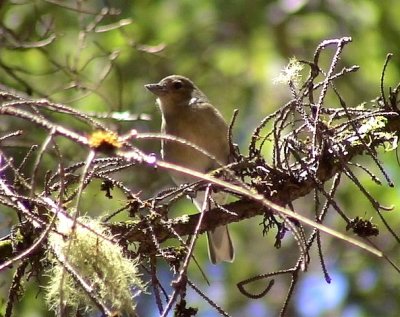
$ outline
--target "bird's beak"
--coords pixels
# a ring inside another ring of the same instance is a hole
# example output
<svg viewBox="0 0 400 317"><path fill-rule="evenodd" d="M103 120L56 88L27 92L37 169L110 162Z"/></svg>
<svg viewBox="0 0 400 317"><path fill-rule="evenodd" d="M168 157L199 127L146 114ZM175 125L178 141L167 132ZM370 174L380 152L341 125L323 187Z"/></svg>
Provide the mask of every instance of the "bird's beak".
<svg viewBox="0 0 400 317"><path fill-rule="evenodd" d="M157 83L153 84L149 84L145 85L145 89L146 88L151 92L156 95L159 96L166 92L166 87Z"/></svg>

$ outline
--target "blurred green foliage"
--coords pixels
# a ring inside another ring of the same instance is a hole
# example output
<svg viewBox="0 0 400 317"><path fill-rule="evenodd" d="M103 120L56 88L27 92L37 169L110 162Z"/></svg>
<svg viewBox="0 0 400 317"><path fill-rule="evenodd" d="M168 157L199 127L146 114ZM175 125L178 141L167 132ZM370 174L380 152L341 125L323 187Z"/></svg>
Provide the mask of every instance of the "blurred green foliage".
<svg viewBox="0 0 400 317"><path fill-rule="evenodd" d="M305 60L312 60L314 50L322 40L350 35L354 42L345 48L339 67L361 65L360 71L340 79L336 84L348 104L353 106L378 96L382 68L387 52L395 53L384 82L387 86L396 84L400 77L399 39L400 33L400 1L347 0L328 1L324 0L238 1L233 2L176 0L159 1L76 1L10 0L0 2L0 84L39 98L48 98L86 112L109 113L119 111L150 114L153 120L129 122L107 121L109 126L123 133L134 127L140 131L158 131L160 119L152 95L145 91L143 84L157 81L168 74L182 74L194 80L228 119L236 107L240 109L239 118L233 134L244 150L252 130L262 118L289 100L290 94L288 87L272 85L273 79L293 56ZM348 307L357 307L358 316L397 316L400 312L400 303L398 299L399 276L386 262L340 242L324 238L323 248L329 266L345 273L349 282L349 292L341 304L331 314L342 316ZM212 286L203 288L221 295L213 298L235 317L247 314L252 301L240 295L234 284L253 275L291 267L297 248L290 240L279 250L273 249L273 236L262 237L258 218L232 225L238 252L235 263L218 269L206 267ZM170 184L164 172L132 168L132 175L120 175L121 179L128 183L145 197ZM368 201L350 185L340 189L341 202L345 210L377 219ZM395 205L394 211L384 214L396 230L399 226L398 205L398 190L376 185L365 175L365 183L384 205ZM118 193L112 201L99 196L98 187L92 186L86 191L84 206L92 216L119 208ZM265 298L256 301L275 315L283 304L289 281L279 281ZM40 300L30 290L18 310L24 316L45 316ZM396 259L399 248L383 229L377 243ZM68 151L68 142L61 142L65 163L85 158L86 152ZM398 164L390 153L382 157L393 179L399 179ZM359 281L364 271L371 271L375 278L372 288L364 289ZM64 123L83 133L90 132L85 125L61 116L59 122ZM27 144L40 143L44 132L33 126ZM9 149L18 162L28 150L25 143ZM0 117L0 131L5 134L18 121ZM2 273L5 282L0 285L1 297L6 299L10 278L9 273ZM158 142L142 142L141 147L147 151L158 153ZM201 264L206 262L205 244L201 241L196 251ZM298 210L311 215L307 199L296 204ZM197 283L205 283L194 266L191 270ZM208 307L197 295L193 302L207 311ZM48 156L43 171L54 163L55 157ZM339 104L335 96L329 96L328 105ZM310 269L320 272L319 263L312 263ZM296 307L291 307L288 316L297 316ZM219 294L212 283L223 283ZM323 56L324 62L327 67L332 56ZM333 215L329 224L336 224ZM319 316L329 316L328 311ZM187 211L189 203L183 203ZM296 292L308 292L297 288ZM138 308L145 313L146 307Z"/></svg>

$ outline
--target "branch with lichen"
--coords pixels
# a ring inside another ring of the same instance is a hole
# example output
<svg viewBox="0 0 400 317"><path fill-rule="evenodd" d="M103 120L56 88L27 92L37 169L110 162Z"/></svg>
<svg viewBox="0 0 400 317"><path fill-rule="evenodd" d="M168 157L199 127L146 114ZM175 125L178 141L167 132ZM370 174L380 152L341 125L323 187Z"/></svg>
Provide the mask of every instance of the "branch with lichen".
<svg viewBox="0 0 400 317"><path fill-rule="evenodd" d="M52 281L47 287L47 298L51 307L60 310L61 297L73 304L68 308L79 312L82 303L88 298L105 314L111 314L113 310L132 311L134 306L129 304L130 291L116 295L117 291L105 287L113 281L101 279L106 275L124 282L124 290L134 283L139 290L143 290L143 283L136 273L138 264L150 265L152 271L160 259L165 260L174 272L181 272L182 263L193 250L194 245L187 246L185 236L204 233L219 226L257 216L263 216L263 233L268 233L271 228L276 228L275 246L279 247L287 231L292 232L299 246L300 255L297 264L289 272L294 282L299 271L306 270L309 259L308 250L313 243L319 244L319 231L330 232L339 238L341 234L324 226L324 218L330 206L343 221L343 227L366 241L380 233L375 224L359 216L353 219L338 205L335 194L343 175L352 181L371 203L387 229L399 244L400 240L380 212L385 209L368 192L353 171L354 167L361 168L378 183L378 178L365 167L352 161L358 156L369 157L377 166L389 186L394 186L376 154L380 147L389 152L397 147L400 122L398 93L399 87L392 88L386 96L382 79L381 93L370 108L363 106L349 107L337 89L334 82L357 70L356 66L337 70L340 53L351 39L343 38L323 42L318 47L312 61L299 61L292 59L276 82L288 84L293 99L262 120L252 134L247 155L242 154L232 142L231 131L235 129L232 121L229 138L234 159L232 163L208 174L202 174L160 160L136 147L137 140L149 141L164 139L190 146L207 155L203 150L183 140L164 135L143 133L133 130L125 135L119 135L91 117L65 106L45 100L36 100L6 91L0 92L0 114L23 124L38 127L47 133L41 146L32 145L25 155L20 165L16 166L13 157L4 150L0 150L0 203L16 212L21 222L13 227L12 234L0 240L0 272L12 264L26 261L34 256L45 260ZM167 190L145 199L132 192L127 185L114 176L115 172L128 171L133 165L147 167L150 174L154 168L186 173L198 178L198 182ZM204 189L211 183L211 190L227 191L237 198L235 202L217 207L203 215L197 214L175 218L168 218L168 208L178 199ZM96 180L102 180L101 190L112 200L112 190L118 188L126 199L123 207L99 220L90 220L81 217L79 199L85 199L82 192ZM313 192L326 198L323 208L314 200L316 214L300 215L292 207L292 202ZM85 153L87 157L67 163L57 140L61 138ZM61 113L86 124L87 133L78 132L43 113ZM50 168L42 175L43 154L49 151L52 144L58 160L56 168ZM337 49L327 72L319 67L319 58L326 48L332 46ZM184 296L188 280L184 273L179 273L174 288L181 297L181 309L185 309ZM23 138L23 131L8 131L0 140L4 145ZM96 261L90 263L78 253L83 249L96 252L89 256L110 263L111 267ZM329 90L337 96L337 107L325 107L325 97ZM132 220L116 223L111 221L115 215L125 211ZM308 239L304 234L303 225L309 225L315 229ZM150 282L157 293L161 288L154 273ZM120 271L130 272L129 276L114 276L111 272L113 268ZM21 172L27 163L33 167L30 177ZM168 245L168 238L180 241L180 247ZM302 82L304 67L310 67L308 77ZM273 157L269 160L263 154L267 146ZM128 242L136 245L136 251L128 251ZM257 297L247 293L240 284L239 289L248 297ZM334 185L328 190L324 189L332 178ZM17 299L10 295L9 306ZM42 179L44 185L40 188L38 179ZM16 294L17 285L9 293ZM116 254L107 252L114 247ZM158 300L160 313L164 310ZM34 266L39 270L45 270L40 266ZM66 285L63 290L57 285Z"/></svg>

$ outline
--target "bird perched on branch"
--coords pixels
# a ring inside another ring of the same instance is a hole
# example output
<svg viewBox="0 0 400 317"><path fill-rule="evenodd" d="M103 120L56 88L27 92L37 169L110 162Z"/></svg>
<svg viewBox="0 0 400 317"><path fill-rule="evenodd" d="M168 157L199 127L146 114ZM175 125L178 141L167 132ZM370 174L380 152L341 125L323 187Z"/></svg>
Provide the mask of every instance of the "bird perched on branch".
<svg viewBox="0 0 400 317"><path fill-rule="evenodd" d="M171 140L162 140L162 157L167 161L199 172L207 173L229 163L230 151L228 139L228 127L219 111L209 102L207 98L190 79L177 75L172 75L163 79L158 83L145 85L145 87L158 97L157 101L162 113L162 124L161 129L162 133L183 139L207 152L209 156L190 146ZM215 264L224 261L232 262L234 257L234 249L227 226L220 226L211 231L207 232L210 261ZM171 177L177 185L194 182L199 179L177 172L170 172ZM205 197L205 192L198 192L194 200L195 205L201 210ZM213 200L218 204L223 204L226 200L226 193L212 193ZM211 203L210 208L215 207L215 204Z"/></svg>

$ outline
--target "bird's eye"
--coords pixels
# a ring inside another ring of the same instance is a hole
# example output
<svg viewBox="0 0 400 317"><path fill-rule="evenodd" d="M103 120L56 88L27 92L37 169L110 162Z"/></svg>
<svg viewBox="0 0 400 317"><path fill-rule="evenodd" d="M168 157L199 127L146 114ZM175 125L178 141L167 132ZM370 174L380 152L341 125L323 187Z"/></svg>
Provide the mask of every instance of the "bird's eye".
<svg viewBox="0 0 400 317"><path fill-rule="evenodd" d="M182 84L180 81L177 81L173 83L173 88L177 90L181 88L182 88L183 85Z"/></svg>

